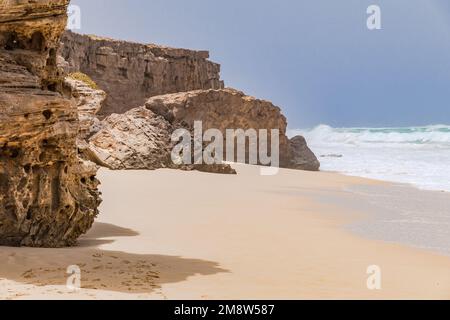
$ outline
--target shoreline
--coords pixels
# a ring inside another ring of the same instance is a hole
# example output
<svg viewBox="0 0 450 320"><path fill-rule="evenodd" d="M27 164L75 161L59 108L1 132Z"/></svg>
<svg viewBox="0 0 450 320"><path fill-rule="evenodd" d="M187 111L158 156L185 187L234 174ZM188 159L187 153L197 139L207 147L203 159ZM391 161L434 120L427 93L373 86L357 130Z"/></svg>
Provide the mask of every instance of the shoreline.
<svg viewBox="0 0 450 320"><path fill-rule="evenodd" d="M353 178L359 178L367 181L367 182L371 181L372 183L375 182L381 184L397 185L418 190L418 191L429 192L443 193L450 194L450 191L446 190L431 189L427 189L413 183L396 181L390 180L386 180L361 176L354 174L330 170L330 171L321 169L319 172L328 173Z"/></svg>
<svg viewBox="0 0 450 320"><path fill-rule="evenodd" d="M348 231L346 225L367 220L371 213L361 197L345 190L349 187L371 186L391 189L390 183L323 172L319 173L283 170L275 177L260 177L257 167L237 165L239 176L227 176L167 170L149 171L100 171L104 201L101 208L101 213L93 229L81 239L79 247L61 249L0 248L0 257L7 262L0 267L0 298L15 299L233 299L450 299L450 257L400 244L365 238ZM65 286L67 265L81 265L83 290L72 293ZM371 291L367 287L367 267L379 265L382 272L382 290Z"/></svg>

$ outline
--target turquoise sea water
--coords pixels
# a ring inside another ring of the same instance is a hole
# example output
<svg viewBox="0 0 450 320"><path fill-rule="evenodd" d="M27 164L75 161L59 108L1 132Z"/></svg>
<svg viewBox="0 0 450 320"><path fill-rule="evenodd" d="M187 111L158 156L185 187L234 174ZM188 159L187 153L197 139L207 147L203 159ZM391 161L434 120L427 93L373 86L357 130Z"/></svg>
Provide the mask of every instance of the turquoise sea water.
<svg viewBox="0 0 450 320"><path fill-rule="evenodd" d="M325 125L321 125L315 128L307 130L293 130L289 132L291 136L298 134L304 135L313 151L315 152L322 164L322 170L340 172L346 174L395 182L408 183L424 189L446 191L450 191L450 125L437 125L397 128L335 128Z"/></svg>

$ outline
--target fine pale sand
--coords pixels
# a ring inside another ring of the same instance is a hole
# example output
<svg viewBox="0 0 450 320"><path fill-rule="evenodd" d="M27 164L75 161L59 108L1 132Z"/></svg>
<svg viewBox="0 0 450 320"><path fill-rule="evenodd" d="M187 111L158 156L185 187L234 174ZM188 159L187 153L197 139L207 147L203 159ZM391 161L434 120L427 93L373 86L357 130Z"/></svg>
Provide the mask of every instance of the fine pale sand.
<svg viewBox="0 0 450 320"><path fill-rule="evenodd" d="M152 172L144 171L112 172L102 169L100 176L104 201L101 208L101 215L91 232L81 240L80 247L65 249L0 248L0 299L7 299L211 299L357 299L450 299L450 258L398 244L394 244L360 238L345 230L345 224L365 218L367 210L354 195L344 190L348 185L383 183L328 173L313 173L283 170L276 176L260 176L258 167L238 166L239 176L227 176L166 170ZM76 264L81 270L82 291L71 292L66 288L67 268ZM381 290L370 291L367 287L367 268L374 264L381 268ZM340 198L339 204L328 199Z"/></svg>

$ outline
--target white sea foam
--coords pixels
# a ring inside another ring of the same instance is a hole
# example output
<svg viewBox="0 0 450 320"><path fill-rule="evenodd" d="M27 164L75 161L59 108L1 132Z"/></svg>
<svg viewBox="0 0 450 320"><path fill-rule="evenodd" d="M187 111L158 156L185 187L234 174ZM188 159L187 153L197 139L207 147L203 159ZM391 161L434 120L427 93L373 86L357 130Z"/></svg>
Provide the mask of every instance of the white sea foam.
<svg viewBox="0 0 450 320"><path fill-rule="evenodd" d="M397 128L333 128L324 124L310 130L293 130L289 132L290 137L299 134L305 136L311 148L319 158L322 164L322 171L335 171L350 175L365 177L395 182L408 183L424 189L450 191L450 126L444 125L438 125L419 127Z"/></svg>

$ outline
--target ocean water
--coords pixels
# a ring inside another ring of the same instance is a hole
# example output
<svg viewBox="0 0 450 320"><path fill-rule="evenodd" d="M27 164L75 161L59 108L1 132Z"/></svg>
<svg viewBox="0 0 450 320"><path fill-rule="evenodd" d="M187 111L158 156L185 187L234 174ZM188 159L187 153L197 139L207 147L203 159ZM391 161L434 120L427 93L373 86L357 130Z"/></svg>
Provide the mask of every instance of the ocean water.
<svg viewBox="0 0 450 320"><path fill-rule="evenodd" d="M450 256L450 194L446 192L423 191L409 188L403 185L395 185L389 188L377 185L368 186L354 185L347 187L346 191L357 195L363 202L362 206L368 215L368 219L363 219L348 226L347 229L361 236L396 243L400 243Z"/></svg>
<svg viewBox="0 0 450 320"><path fill-rule="evenodd" d="M322 165L321 170L338 172L348 175L364 177L387 181L411 184L421 189L443 191L450 191L450 125L437 125L418 127L396 128L333 128L324 124L309 130L293 130L289 132L290 137L301 133L306 138L310 147L319 158Z"/></svg>
<svg viewBox="0 0 450 320"><path fill-rule="evenodd" d="M289 133L290 137L297 134L305 136L309 145L321 161L322 170L338 172L348 175L364 177L393 182L393 186L389 188L377 185L367 186L348 186L345 191L357 195L352 203L363 208L368 215L368 219L364 219L348 226L350 230L364 237L405 244L450 256L450 126L446 125L400 128L333 128L324 124L309 130L294 130ZM419 188L411 190L405 183ZM337 204L343 200L339 198L335 199ZM431 190L424 191L418 189Z"/></svg>

